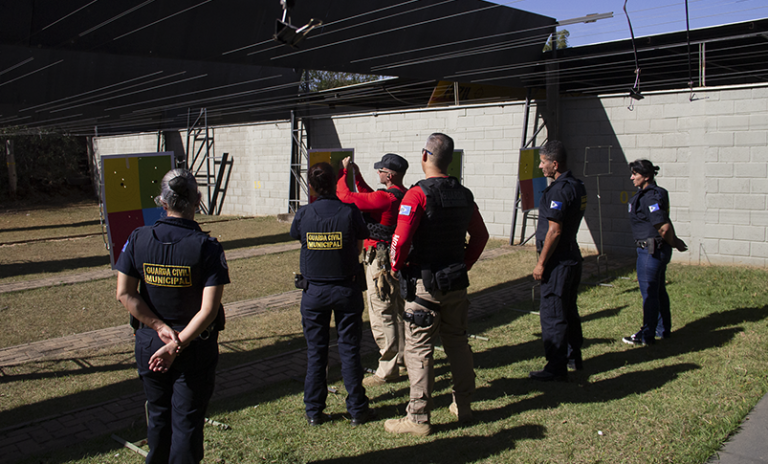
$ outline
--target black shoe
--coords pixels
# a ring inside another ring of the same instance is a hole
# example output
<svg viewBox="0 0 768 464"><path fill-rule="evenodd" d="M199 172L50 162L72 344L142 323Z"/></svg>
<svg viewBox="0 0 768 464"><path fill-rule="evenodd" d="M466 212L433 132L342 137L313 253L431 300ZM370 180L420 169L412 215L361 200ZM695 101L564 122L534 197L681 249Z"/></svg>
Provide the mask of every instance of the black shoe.
<svg viewBox="0 0 768 464"><path fill-rule="evenodd" d="M321 413L321 414L314 416L312 416L306 415L307 421L310 426L317 426L323 424L323 423L331 421L331 417L329 415Z"/></svg>
<svg viewBox="0 0 768 464"><path fill-rule="evenodd" d="M571 371L580 371L584 369L583 366L583 360L581 359L569 359L568 362L568 369Z"/></svg>
<svg viewBox="0 0 768 464"><path fill-rule="evenodd" d="M351 419L351 426L356 427L371 421L376 420L378 416L376 410L369 408L367 411L358 416Z"/></svg>
<svg viewBox="0 0 768 464"><path fill-rule="evenodd" d="M622 342L632 345L637 346L644 346L649 345L655 342L652 340L647 340L642 337L642 333L638 332L630 336L622 338Z"/></svg>
<svg viewBox="0 0 768 464"><path fill-rule="evenodd" d="M567 381L567 374L557 375L545 370L541 370L539 371L533 371L529 373L529 378L539 381L558 381L563 382Z"/></svg>

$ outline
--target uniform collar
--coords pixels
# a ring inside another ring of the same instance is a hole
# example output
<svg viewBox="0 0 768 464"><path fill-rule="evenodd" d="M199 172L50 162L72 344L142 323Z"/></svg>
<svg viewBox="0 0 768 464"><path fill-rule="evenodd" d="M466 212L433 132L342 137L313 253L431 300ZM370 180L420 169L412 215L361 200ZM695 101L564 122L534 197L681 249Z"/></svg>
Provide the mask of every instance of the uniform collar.
<svg viewBox="0 0 768 464"><path fill-rule="evenodd" d="M572 178L573 176L570 170L568 170L560 174L557 179L554 179L554 182L560 181L562 179L568 178Z"/></svg>
<svg viewBox="0 0 768 464"><path fill-rule="evenodd" d="M182 218L174 217L164 217L157 220L155 224L156 225L160 223L181 227L198 231L201 231L199 224L196 221Z"/></svg>

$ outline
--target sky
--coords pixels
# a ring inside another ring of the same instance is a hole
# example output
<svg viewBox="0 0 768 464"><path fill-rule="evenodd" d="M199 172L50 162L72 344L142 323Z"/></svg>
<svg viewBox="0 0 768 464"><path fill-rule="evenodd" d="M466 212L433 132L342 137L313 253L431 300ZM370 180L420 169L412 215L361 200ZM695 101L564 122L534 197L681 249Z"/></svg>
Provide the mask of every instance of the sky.
<svg viewBox="0 0 768 464"><path fill-rule="evenodd" d="M568 41L570 47L631 38L629 26L623 10L625 0L490 0L491 2L555 18L559 21L581 17L594 13L613 13L613 18L600 20L589 24L576 24L565 26L570 34ZM685 0L627 0L627 10L635 37L686 30L686 19ZM768 17L768 0L688 0L689 23L691 29L707 27Z"/></svg>

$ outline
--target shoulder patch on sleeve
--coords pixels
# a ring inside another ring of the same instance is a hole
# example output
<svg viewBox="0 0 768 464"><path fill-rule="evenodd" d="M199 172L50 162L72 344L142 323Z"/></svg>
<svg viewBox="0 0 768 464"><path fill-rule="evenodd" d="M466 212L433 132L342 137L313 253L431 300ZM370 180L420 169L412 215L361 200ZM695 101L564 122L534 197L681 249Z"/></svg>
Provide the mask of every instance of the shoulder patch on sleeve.
<svg viewBox="0 0 768 464"><path fill-rule="evenodd" d="M406 216L410 216L412 211L412 206L408 205L403 205L401 204L399 211L399 215Z"/></svg>
<svg viewBox="0 0 768 464"><path fill-rule="evenodd" d="M652 213L660 210L661 209L659 204L657 203L654 204L649 206L649 211Z"/></svg>
<svg viewBox="0 0 768 464"><path fill-rule="evenodd" d="M550 209L557 210L562 210L563 204L564 203L552 200L550 205Z"/></svg>
<svg viewBox="0 0 768 464"><path fill-rule="evenodd" d="M130 236L129 239L127 239L123 247L122 248L121 252L125 252L128 245L130 241Z"/></svg>

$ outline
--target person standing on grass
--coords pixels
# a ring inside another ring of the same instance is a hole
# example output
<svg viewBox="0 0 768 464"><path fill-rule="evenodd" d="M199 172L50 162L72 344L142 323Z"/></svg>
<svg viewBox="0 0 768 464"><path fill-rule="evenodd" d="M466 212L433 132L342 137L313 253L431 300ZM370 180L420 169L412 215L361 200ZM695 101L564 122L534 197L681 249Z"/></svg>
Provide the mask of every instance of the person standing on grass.
<svg viewBox="0 0 768 464"><path fill-rule="evenodd" d="M195 179L189 171L174 168L164 176L161 183L161 193L155 200L165 210L167 217L161 218L154 225L137 228L129 237L118 260L117 298L139 324L135 334L135 357L147 400L149 452L146 463L198 463L204 458L203 431L206 410L214 389L215 371L218 359L218 331L223 329L223 309L221 302L224 285L230 282L226 260L222 246L215 239L202 232L194 217L201 198Z"/></svg>
<svg viewBox="0 0 768 464"><path fill-rule="evenodd" d="M541 282L540 318L545 355L547 362L543 370L530 372L529 378L539 381L566 381L569 367L578 371L583 368L581 350L583 340L581 324L577 304L578 289L581 279L583 259L576 238L586 208L587 196L583 182L575 178L567 168L567 153L561 141L549 140L540 150L540 168L545 176L555 180L543 192L539 204L538 224L536 231L536 245L539 256L532 277Z"/></svg>
<svg viewBox="0 0 768 464"><path fill-rule="evenodd" d="M445 134L435 133L430 135L422 152L421 164L426 178L408 190L401 204L391 249L392 271L399 273L401 291L405 286L405 360L410 382L410 400L406 409L407 415L400 419L390 419L385 422L385 430L391 433L424 436L431 433L430 418L434 380L434 351L436 339L440 337L451 368L453 384L453 401L448 410L463 423L472 420L471 397L475 390L475 377L472 352L468 342L468 314L469 302L466 289L469 285L468 271L480 256L488 240L488 232L470 190L462 186L456 178L447 176L447 170L452 160L454 148L454 141Z"/></svg>
<svg viewBox="0 0 768 464"><path fill-rule="evenodd" d="M637 255L637 278L643 300L643 325L638 332L622 339L624 343L639 346L653 344L656 337L669 338L671 334L671 321L670 302L666 287L666 267L671 259L673 247L682 252L687 251L687 246L676 234L669 216L669 196L666 190L656 185L655 178L659 168L647 160L641 159L629 163L632 183L638 190L629 203L629 217Z"/></svg>
<svg viewBox="0 0 768 464"><path fill-rule="evenodd" d="M290 231L291 237L301 241L300 263L302 275L297 278L296 286L303 289L301 304L302 325L307 345L307 370L304 388L304 397L306 416L309 426L317 426L331 419L324 412L328 392L327 373L331 315L335 315L341 370L347 393L346 406L351 418L351 425L355 427L375 418L377 413L371 408L362 383L363 377L360 349L362 334L363 301L360 281L365 282L358 257L362 249L363 241L369 234L361 213L355 205L342 203L336 195L336 173L328 163L317 163L310 167L307 179L318 196L316 201L299 209L294 218Z"/></svg>
<svg viewBox="0 0 768 464"><path fill-rule="evenodd" d="M357 166L347 157L343 160L337 185L337 195L342 202L355 204L364 214L370 235L364 242L364 261L366 265L367 295L368 307L371 329L380 353L377 369L374 375L364 379L363 385L367 387L382 385L400 378L400 370L404 370L404 327L402 317L404 305L397 283L391 276L389 251L395 227L400 203L407 190L403 185L403 178L408 168L408 161L396 154L389 153L384 155L374 166L378 173L380 183L384 185L385 189L374 191L366 184ZM347 182L347 174L354 172L354 178L358 193L350 192Z"/></svg>

